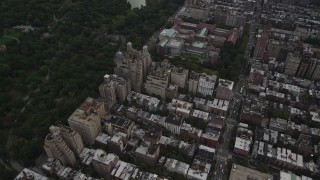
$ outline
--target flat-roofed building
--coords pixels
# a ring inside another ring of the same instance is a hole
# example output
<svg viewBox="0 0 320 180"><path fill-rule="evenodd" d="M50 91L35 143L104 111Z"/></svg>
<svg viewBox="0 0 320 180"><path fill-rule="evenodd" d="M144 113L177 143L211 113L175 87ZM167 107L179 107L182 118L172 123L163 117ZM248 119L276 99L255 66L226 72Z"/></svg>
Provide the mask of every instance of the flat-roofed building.
<svg viewBox="0 0 320 180"><path fill-rule="evenodd" d="M180 134L180 132L183 121L181 116L172 114L169 114L169 115L165 120L164 124L165 128L171 132L172 133L176 134Z"/></svg>
<svg viewBox="0 0 320 180"><path fill-rule="evenodd" d="M168 104L167 108L169 111L170 112L186 117L188 117L193 107L193 104L189 102L183 101L176 99L172 99L171 103Z"/></svg>
<svg viewBox="0 0 320 180"><path fill-rule="evenodd" d="M288 172L280 171L280 180L312 180L312 178L305 176L301 175L303 176L299 176L295 174Z"/></svg>
<svg viewBox="0 0 320 180"><path fill-rule="evenodd" d="M194 159L193 163L190 167L187 174L187 179L196 180L207 180L208 177L210 172L211 166L211 164L199 161L200 160Z"/></svg>
<svg viewBox="0 0 320 180"><path fill-rule="evenodd" d="M285 69L284 74L292 76L295 76L297 72L301 61L301 57L296 53L295 54L291 53L290 52L287 56L286 63L285 61L286 65Z"/></svg>
<svg viewBox="0 0 320 180"><path fill-rule="evenodd" d="M160 154L160 145L158 144L154 144L147 141L145 141L140 144L140 145L135 151L135 157L139 160L143 162L145 162L149 164L155 164L157 161Z"/></svg>
<svg viewBox="0 0 320 180"><path fill-rule="evenodd" d="M104 124L108 133L110 134L114 134L114 132L118 132L118 131L122 132L126 134L130 137L131 137L131 132L133 127L135 123L133 122L129 119L123 116L111 116L111 118L107 120L106 119L102 119L102 122L104 122Z"/></svg>
<svg viewBox="0 0 320 180"><path fill-rule="evenodd" d="M179 85L177 86L180 88L185 88L186 84L188 80L189 71L188 69L184 69L180 67L181 68L175 67L174 67L171 72L171 82L170 80L171 84Z"/></svg>
<svg viewBox="0 0 320 180"><path fill-rule="evenodd" d="M175 159L169 158L167 158L165 163L164 166L169 172L173 172L183 175L183 176L187 176L188 168L189 170L190 165L187 164L183 162L179 161Z"/></svg>
<svg viewBox="0 0 320 180"><path fill-rule="evenodd" d="M234 163L232 166L231 172L230 173L229 180L236 180L251 179L268 180L273 180L273 175L271 174L263 173L259 171L249 168L239 165Z"/></svg>
<svg viewBox="0 0 320 180"><path fill-rule="evenodd" d="M13 179L16 180L48 180L50 179L34 171L27 168L25 168Z"/></svg>
<svg viewBox="0 0 320 180"><path fill-rule="evenodd" d="M233 91L234 82L229 80L221 79L219 79L219 83L218 85L216 97L219 99L227 100L230 101L233 96L233 92L232 89Z"/></svg>
<svg viewBox="0 0 320 180"><path fill-rule="evenodd" d="M214 75L210 76L204 73L199 77L198 83L198 87L197 92L203 95L204 96L208 96L206 95L212 96L214 91L215 85L217 80L217 76Z"/></svg>
<svg viewBox="0 0 320 180"><path fill-rule="evenodd" d="M252 142L252 138L253 134L251 130L248 129L248 124L240 123L238 128L237 133L236 139L233 151L235 153L243 156L247 156L249 154Z"/></svg>
<svg viewBox="0 0 320 180"><path fill-rule="evenodd" d="M219 144L219 142L220 132L205 132L207 133L202 133L200 137L200 142L205 145L210 147L217 148L218 148Z"/></svg>
<svg viewBox="0 0 320 180"><path fill-rule="evenodd" d="M104 151L100 149L97 149L94 154L94 156L92 160L93 169L100 175L103 177L106 177L111 171L115 166L119 160L119 157L114 154L110 153L108 154Z"/></svg>
<svg viewBox="0 0 320 180"><path fill-rule="evenodd" d="M159 109L161 104L161 101L157 98L150 96L139 93L133 91L128 94L127 99L129 103L134 103L138 104L138 105L148 109L150 111L155 111Z"/></svg>
<svg viewBox="0 0 320 180"><path fill-rule="evenodd" d="M286 132L287 128L287 120L279 118L271 118L270 120L269 127L270 129L280 132Z"/></svg>

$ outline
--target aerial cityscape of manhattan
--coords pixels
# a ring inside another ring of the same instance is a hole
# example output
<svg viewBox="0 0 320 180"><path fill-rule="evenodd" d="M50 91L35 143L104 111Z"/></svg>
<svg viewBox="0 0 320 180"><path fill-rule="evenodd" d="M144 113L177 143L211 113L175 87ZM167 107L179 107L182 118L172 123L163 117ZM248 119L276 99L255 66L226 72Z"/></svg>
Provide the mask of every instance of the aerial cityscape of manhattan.
<svg viewBox="0 0 320 180"><path fill-rule="evenodd" d="M320 180L320 0L0 0L0 180Z"/></svg>

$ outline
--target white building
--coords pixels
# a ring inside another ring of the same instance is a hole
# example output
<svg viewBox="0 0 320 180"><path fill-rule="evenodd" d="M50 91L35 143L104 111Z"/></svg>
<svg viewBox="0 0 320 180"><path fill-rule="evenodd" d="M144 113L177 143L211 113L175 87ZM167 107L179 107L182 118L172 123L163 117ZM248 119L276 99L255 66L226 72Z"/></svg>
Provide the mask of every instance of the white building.
<svg viewBox="0 0 320 180"><path fill-rule="evenodd" d="M164 124L166 129L170 131L172 133L176 134L180 134L181 127L183 122L182 119L182 117L177 115L170 114L165 120Z"/></svg>
<svg viewBox="0 0 320 180"><path fill-rule="evenodd" d="M16 180L48 180L50 179L37 173L27 168L25 168L13 179Z"/></svg>
<svg viewBox="0 0 320 180"><path fill-rule="evenodd" d="M138 8L140 9L142 6L146 6L146 0L127 0L127 2L129 2L131 6L131 9Z"/></svg>
<svg viewBox="0 0 320 180"><path fill-rule="evenodd" d="M280 171L280 180L294 180L292 179L297 180L312 180L312 178L305 176L299 176L290 172L288 172Z"/></svg>
<svg viewBox="0 0 320 180"><path fill-rule="evenodd" d="M200 77L198 83L198 87L197 92L203 95L204 96L208 96L206 95L212 96L212 95L214 91L215 86L217 78L218 77L213 75L211 76L207 75L203 73Z"/></svg>
<svg viewBox="0 0 320 180"><path fill-rule="evenodd" d="M165 165L164 165L169 172L173 172L184 175L185 177L187 174L188 170L190 166L190 165L187 164L177 160L171 158L167 158Z"/></svg>

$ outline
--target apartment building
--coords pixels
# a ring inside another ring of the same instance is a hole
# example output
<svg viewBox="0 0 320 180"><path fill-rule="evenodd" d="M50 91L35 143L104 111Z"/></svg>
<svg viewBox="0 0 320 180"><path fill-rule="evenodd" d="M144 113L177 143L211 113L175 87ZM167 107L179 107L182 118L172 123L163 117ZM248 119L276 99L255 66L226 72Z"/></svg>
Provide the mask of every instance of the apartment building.
<svg viewBox="0 0 320 180"><path fill-rule="evenodd" d="M142 51L139 51L133 48L131 42L127 42L127 51L124 53L120 52L120 51L116 53L116 55L115 62L116 66L114 70L115 74L119 76L132 83L131 86L132 89L137 92L141 92L142 86L143 88L143 83L145 82L150 71L149 67L150 67L152 60L150 55L148 51L148 47L144 46Z"/></svg>
<svg viewBox="0 0 320 180"><path fill-rule="evenodd" d="M81 136L85 144L94 144L96 136L98 135L101 129L101 119L102 117L105 113L103 102L99 100L88 97L76 110L68 119L68 122L71 128L78 132Z"/></svg>
<svg viewBox="0 0 320 180"><path fill-rule="evenodd" d="M55 158L59 160L63 165L70 164L68 165L75 166L76 164L76 158L74 153L63 138L60 131L60 128L55 126L50 126L50 134L47 135L45 139L44 146L43 146L48 157Z"/></svg>

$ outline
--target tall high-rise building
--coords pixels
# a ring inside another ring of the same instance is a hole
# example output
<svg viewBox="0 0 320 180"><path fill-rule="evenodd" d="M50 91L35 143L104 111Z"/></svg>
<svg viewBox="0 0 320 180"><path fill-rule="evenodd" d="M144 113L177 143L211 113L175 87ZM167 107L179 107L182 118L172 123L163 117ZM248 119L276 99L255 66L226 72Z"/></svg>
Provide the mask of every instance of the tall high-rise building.
<svg viewBox="0 0 320 180"><path fill-rule="evenodd" d="M84 148L83 142L81 137L79 133L71 128L67 126L61 126L60 129L61 134L63 138L69 147L74 153L77 157L81 153Z"/></svg>
<svg viewBox="0 0 320 180"><path fill-rule="evenodd" d="M188 93L192 94L196 94L197 92L198 87L198 83L200 75L200 74L193 71L192 71L190 75L190 77L188 83Z"/></svg>
<svg viewBox="0 0 320 180"><path fill-rule="evenodd" d="M181 68L175 67L173 69L172 67L171 76L171 84L174 84L179 86L177 87L184 88L185 88L188 78L188 71L189 73L188 69L184 69L180 67Z"/></svg>
<svg viewBox="0 0 320 180"><path fill-rule="evenodd" d="M141 92L141 89L144 83L149 72L149 68L151 63L152 62L151 57L148 51L148 47L144 46L142 51L135 50L132 46L132 42L128 42L127 45L127 51L124 53L120 52L117 52L115 60L116 66L114 70L115 74L123 78L131 83L132 87L133 90L137 92Z"/></svg>
<svg viewBox="0 0 320 180"><path fill-rule="evenodd" d="M60 128L55 126L51 126L50 129L50 131L51 133L47 135L45 139L44 146L43 146L45 150L47 155L50 157L58 159L63 165L64 165L68 164L72 166L76 165L76 158L73 152L68 146L66 142L63 138L60 131Z"/></svg>
<svg viewBox="0 0 320 180"><path fill-rule="evenodd" d="M160 96L163 99L165 99L165 91L169 84L170 76L171 71L170 64L167 59L160 63L153 62L151 66L151 71L147 77L147 80L145 84L145 87L147 94L152 95L152 94Z"/></svg>
<svg viewBox="0 0 320 180"><path fill-rule="evenodd" d="M319 80L320 78L320 60L318 59L314 59L316 62L316 67L315 65L314 71L311 78L313 80Z"/></svg>
<svg viewBox="0 0 320 180"><path fill-rule="evenodd" d="M299 66L298 71L296 75L296 76L301 77L305 77L306 73L309 68L311 62L311 58L313 53L310 49L305 49L303 52L301 59L301 62Z"/></svg>
<svg viewBox="0 0 320 180"><path fill-rule="evenodd" d="M107 105L110 109L117 101L122 103L125 102L128 92L131 92L131 83L127 81L123 78L116 75L110 75L106 74L104 77L104 81L99 87L100 96L107 102Z"/></svg>
<svg viewBox="0 0 320 180"><path fill-rule="evenodd" d="M260 32L258 36L255 50L255 54L254 54L257 59L263 59L264 57L266 48L268 44L270 31L271 30L271 26L269 25L267 26Z"/></svg>
<svg viewBox="0 0 320 180"><path fill-rule="evenodd" d="M314 72L317 66L318 62L319 61L315 58L311 58L310 60L309 67L305 75L305 78L310 79L311 79Z"/></svg>
<svg viewBox="0 0 320 180"><path fill-rule="evenodd" d="M71 128L77 131L81 136L85 144L94 144L95 139L97 135L98 135L101 129L101 119L102 117L105 113L104 105L102 101L88 97L72 115L68 118L68 122Z"/></svg>
<svg viewBox="0 0 320 180"><path fill-rule="evenodd" d="M285 69L284 74L292 76L295 76L299 67L301 60L301 56L300 58L299 52L296 51L295 53L289 53L287 56L286 63L285 61L286 66Z"/></svg>

